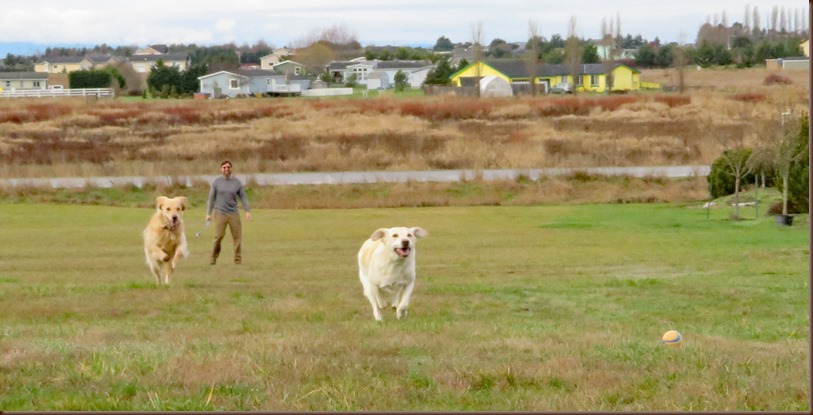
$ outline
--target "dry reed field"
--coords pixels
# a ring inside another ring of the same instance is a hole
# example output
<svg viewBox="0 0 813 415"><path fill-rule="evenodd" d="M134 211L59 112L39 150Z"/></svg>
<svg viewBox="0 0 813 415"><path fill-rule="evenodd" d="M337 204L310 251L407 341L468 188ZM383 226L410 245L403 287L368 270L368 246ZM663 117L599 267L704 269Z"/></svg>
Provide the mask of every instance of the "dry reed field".
<svg viewBox="0 0 813 415"><path fill-rule="evenodd" d="M807 72L772 73L763 69L686 71L687 93L642 93L629 95L484 99L445 97L386 97L341 99L279 99L148 101L134 100L92 101L60 99L10 100L0 101L0 176L5 177L45 177L126 175L149 176L210 174L223 157L238 161L240 172L275 172L387 170L466 169L710 164L724 148L711 132L742 137L748 145L760 140L750 129L758 121L777 117L787 107L799 112L807 108ZM642 74L642 79L674 86L676 72L653 71ZM762 85L768 76L787 76L791 84Z"/></svg>

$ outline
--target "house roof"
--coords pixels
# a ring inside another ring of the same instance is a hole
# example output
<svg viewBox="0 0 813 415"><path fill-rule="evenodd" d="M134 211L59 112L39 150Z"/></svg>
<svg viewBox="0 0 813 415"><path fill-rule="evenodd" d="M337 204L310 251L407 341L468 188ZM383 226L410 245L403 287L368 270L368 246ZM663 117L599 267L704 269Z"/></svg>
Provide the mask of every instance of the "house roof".
<svg viewBox="0 0 813 415"><path fill-rule="evenodd" d="M228 71L219 71L213 73L198 77L199 81L200 80L220 75L222 74L229 75L239 78L248 79L248 76L243 75L236 73Z"/></svg>
<svg viewBox="0 0 813 415"><path fill-rule="evenodd" d="M43 62L54 63L61 63L65 64L70 63L79 63L87 58L84 56L58 56L56 57L47 57L42 59L39 63L45 63Z"/></svg>
<svg viewBox="0 0 813 415"><path fill-rule="evenodd" d="M283 61L282 61L271 66L275 68L276 67L286 65L292 65L304 67L305 65L294 61L289 60Z"/></svg>
<svg viewBox="0 0 813 415"><path fill-rule="evenodd" d="M49 74L44 72L0 72L0 79L7 80L39 80L48 79Z"/></svg>
<svg viewBox="0 0 813 415"><path fill-rule="evenodd" d="M500 72L509 78L528 78L528 72L527 61L519 59L499 59L497 60L484 61L485 64ZM565 75L570 74L570 69L567 65L555 64L541 64L536 67L535 77L547 77ZM577 70L577 74L582 75L595 75L607 73L605 64L580 64ZM637 74L639 71L626 65L615 63L611 65L611 71L620 66L625 66ZM469 68L460 69L459 73Z"/></svg>
<svg viewBox="0 0 813 415"><path fill-rule="evenodd" d="M133 62L157 62L159 59L165 62L170 61L184 61L188 60L189 55L184 53L179 53L177 54L171 54L149 55L134 55L130 56L129 60Z"/></svg>
<svg viewBox="0 0 813 415"><path fill-rule="evenodd" d="M276 76L283 76L285 75L278 72L260 69L241 69L236 72L240 75L248 77Z"/></svg>
<svg viewBox="0 0 813 415"><path fill-rule="evenodd" d="M160 53L165 54L167 54L169 50L168 46L164 44L157 44L155 45L150 45L149 47Z"/></svg>
<svg viewBox="0 0 813 415"><path fill-rule="evenodd" d="M412 61L406 60L394 60L392 61L379 61L376 66L377 69L416 69L425 67L431 65L425 61L421 60Z"/></svg>

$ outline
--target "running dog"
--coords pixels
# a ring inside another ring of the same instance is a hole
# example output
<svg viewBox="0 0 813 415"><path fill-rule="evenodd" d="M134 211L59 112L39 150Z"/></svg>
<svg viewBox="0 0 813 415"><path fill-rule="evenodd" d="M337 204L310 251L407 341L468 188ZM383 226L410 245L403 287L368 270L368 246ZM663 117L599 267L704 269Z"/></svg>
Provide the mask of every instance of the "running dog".
<svg viewBox="0 0 813 415"><path fill-rule="evenodd" d="M169 284L173 271L180 260L189 255L184 230L183 214L188 203L187 198L182 196L173 198L158 196L155 201L156 205L156 211L143 232L146 261L158 284Z"/></svg>
<svg viewBox="0 0 813 415"><path fill-rule="evenodd" d="M428 235L427 231L419 227L397 227L393 228L381 228L375 231L369 239L364 242L358 254L359 274L364 294L371 303L375 320L382 321L382 310L389 305L396 309L396 315L398 319L406 317L408 305L413 291L416 278L416 240Z"/></svg>

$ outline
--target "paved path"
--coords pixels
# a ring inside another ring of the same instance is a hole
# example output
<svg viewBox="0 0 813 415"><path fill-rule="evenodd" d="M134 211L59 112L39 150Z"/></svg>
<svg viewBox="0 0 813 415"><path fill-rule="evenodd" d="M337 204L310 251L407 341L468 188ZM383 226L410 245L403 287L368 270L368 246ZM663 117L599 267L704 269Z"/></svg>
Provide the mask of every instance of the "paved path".
<svg viewBox="0 0 813 415"><path fill-rule="evenodd" d="M567 175L576 172L610 176L617 175L627 175L637 177L665 177L676 178L708 175L710 166L670 166L652 167L613 167L522 169L403 171L280 173L236 174L245 183L255 183L262 186L269 185L299 185L346 184L384 182L452 182L477 179L488 180L514 180L521 176L534 180L544 177ZM26 186L35 187L74 188L91 187L106 188L133 185L139 188L148 183L167 184L179 183L190 186L196 183L209 183L217 176L211 175L191 176L128 177L48 178L22 178L0 179L0 187L17 187Z"/></svg>

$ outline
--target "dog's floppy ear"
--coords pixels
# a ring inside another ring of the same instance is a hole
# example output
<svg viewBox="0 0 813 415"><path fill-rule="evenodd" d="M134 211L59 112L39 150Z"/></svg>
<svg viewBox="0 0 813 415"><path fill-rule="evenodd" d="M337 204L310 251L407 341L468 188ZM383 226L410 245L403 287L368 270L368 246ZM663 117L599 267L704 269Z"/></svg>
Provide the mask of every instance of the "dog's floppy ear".
<svg viewBox="0 0 813 415"><path fill-rule="evenodd" d="M387 232L388 232L388 228L380 228L374 232L370 238L372 241L376 241L386 236Z"/></svg>
<svg viewBox="0 0 813 415"><path fill-rule="evenodd" d="M181 210L184 212L188 204L188 200L186 197L182 196L178 198L181 202Z"/></svg>
<svg viewBox="0 0 813 415"><path fill-rule="evenodd" d="M428 232L422 228L420 227L413 227L409 230L418 238L421 238L427 236L428 236Z"/></svg>
<svg viewBox="0 0 813 415"><path fill-rule="evenodd" d="M163 205L168 199L167 197L163 196L158 196L155 200L156 208L160 211Z"/></svg>

